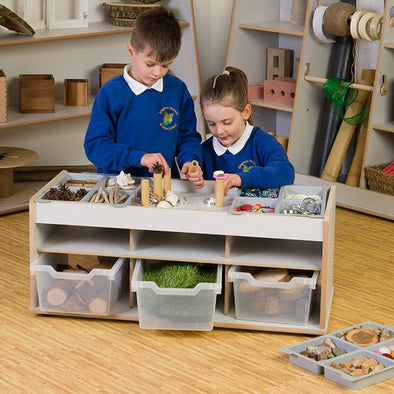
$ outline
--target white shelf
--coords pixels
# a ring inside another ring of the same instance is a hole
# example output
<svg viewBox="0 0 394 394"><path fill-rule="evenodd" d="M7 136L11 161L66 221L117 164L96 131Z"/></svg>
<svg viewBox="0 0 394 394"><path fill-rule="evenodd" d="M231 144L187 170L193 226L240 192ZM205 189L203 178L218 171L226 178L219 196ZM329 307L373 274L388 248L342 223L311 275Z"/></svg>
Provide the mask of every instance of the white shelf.
<svg viewBox="0 0 394 394"><path fill-rule="evenodd" d="M109 22L90 22L88 27L78 28L48 29L43 29L37 30L33 36L27 36L8 31L1 31L0 40L0 46L14 45L27 44L31 44L39 42L59 40L74 39L85 37L92 37L106 35L127 33L133 31L133 27L119 27L114 25ZM187 22L181 22L181 26L184 27L191 25Z"/></svg>
<svg viewBox="0 0 394 394"><path fill-rule="evenodd" d="M227 260L227 263L234 264L240 264L254 266L260 266L278 268L293 268L309 270L320 270L322 266L322 242L310 242L297 240L267 239L268 238L259 239L244 237L236 237L230 252L230 256Z"/></svg>
<svg viewBox="0 0 394 394"><path fill-rule="evenodd" d="M304 26L296 25L289 23L291 22L285 21L276 20L274 21L265 21L248 23L244 22L240 22L238 25L239 28L253 30L283 34L298 36L302 37L304 32Z"/></svg>
<svg viewBox="0 0 394 394"><path fill-rule="evenodd" d="M37 245L37 251L41 252L98 255L126 257L130 257L129 238L129 231L113 228L88 227L70 226L56 226L46 239L39 245Z"/></svg>
<svg viewBox="0 0 394 394"><path fill-rule="evenodd" d="M33 113L29 114L20 112L18 107L8 107L7 112L7 123L0 123L0 129L7 129L15 127L26 126L36 124L52 122L56 121L90 116L93 101L95 97L91 96L88 100L90 104L86 106L65 106L61 100L57 100L55 104L55 112L51 113Z"/></svg>

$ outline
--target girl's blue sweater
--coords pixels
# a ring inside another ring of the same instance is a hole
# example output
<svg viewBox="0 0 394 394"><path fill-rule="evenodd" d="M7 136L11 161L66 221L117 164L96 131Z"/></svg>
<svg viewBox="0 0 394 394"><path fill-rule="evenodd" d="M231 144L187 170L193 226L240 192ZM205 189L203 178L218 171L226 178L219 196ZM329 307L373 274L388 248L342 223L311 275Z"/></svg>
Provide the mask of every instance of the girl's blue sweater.
<svg viewBox="0 0 394 394"><path fill-rule="evenodd" d="M213 180L213 172L217 170L222 170L226 173L238 174L242 182L242 188L250 187L261 188L274 188L293 183L295 175L294 168L290 162L283 147L274 137L255 126L249 138L241 151L234 155L227 150L223 155L219 156L215 153L213 146L213 137L202 143L203 155L203 163L204 179Z"/></svg>

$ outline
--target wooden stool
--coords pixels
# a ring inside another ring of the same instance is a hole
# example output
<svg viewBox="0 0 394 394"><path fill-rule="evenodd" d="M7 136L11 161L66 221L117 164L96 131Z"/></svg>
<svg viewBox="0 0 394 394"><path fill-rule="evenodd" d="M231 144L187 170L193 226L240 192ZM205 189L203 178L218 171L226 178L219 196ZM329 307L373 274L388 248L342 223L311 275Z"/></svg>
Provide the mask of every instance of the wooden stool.
<svg viewBox="0 0 394 394"><path fill-rule="evenodd" d="M36 152L27 149L14 147L0 147L0 213L7 213L14 210L12 207L28 202L29 198L37 191L34 189L28 188L13 184L13 169L33 162L37 160L39 156ZM10 210L2 210L3 207L10 207Z"/></svg>

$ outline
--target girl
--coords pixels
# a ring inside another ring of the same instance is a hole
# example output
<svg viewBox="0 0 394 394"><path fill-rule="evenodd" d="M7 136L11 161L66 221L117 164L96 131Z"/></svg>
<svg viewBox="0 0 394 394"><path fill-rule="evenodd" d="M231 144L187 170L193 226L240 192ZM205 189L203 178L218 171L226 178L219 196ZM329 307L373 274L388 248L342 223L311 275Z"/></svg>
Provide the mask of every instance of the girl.
<svg viewBox="0 0 394 394"><path fill-rule="evenodd" d="M205 83L202 89L200 100L202 111L212 136L202 144L203 156L203 169L205 179L213 179L213 171L222 170L228 175L225 184L225 196L232 187L276 188L294 182L294 169L287 156L283 147L274 137L257 127L252 127L251 112L251 106L248 101L248 78L242 70L232 67L226 67L224 72L215 76L211 76Z"/></svg>

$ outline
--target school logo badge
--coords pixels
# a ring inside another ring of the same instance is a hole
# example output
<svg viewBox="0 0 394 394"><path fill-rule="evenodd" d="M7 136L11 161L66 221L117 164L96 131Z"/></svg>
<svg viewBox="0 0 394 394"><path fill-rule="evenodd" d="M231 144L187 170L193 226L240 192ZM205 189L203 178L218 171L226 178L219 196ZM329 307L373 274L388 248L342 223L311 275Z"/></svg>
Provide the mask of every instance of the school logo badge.
<svg viewBox="0 0 394 394"><path fill-rule="evenodd" d="M160 110L159 114L162 116L162 120L160 124L160 127L166 130L171 130L177 127L176 118L177 115L178 117L178 113L174 108L170 107L165 107Z"/></svg>
<svg viewBox="0 0 394 394"><path fill-rule="evenodd" d="M242 170L242 172L247 172L252 168L256 166L255 162L251 160L247 160L243 162L238 166L238 169Z"/></svg>

